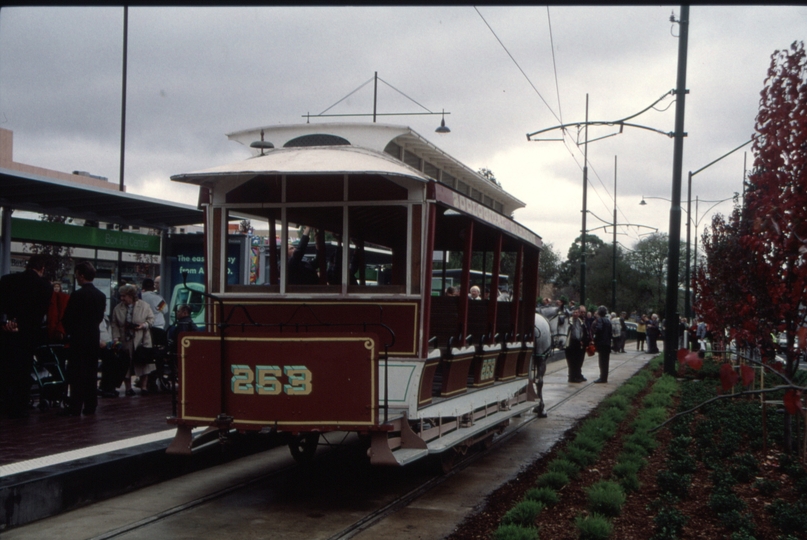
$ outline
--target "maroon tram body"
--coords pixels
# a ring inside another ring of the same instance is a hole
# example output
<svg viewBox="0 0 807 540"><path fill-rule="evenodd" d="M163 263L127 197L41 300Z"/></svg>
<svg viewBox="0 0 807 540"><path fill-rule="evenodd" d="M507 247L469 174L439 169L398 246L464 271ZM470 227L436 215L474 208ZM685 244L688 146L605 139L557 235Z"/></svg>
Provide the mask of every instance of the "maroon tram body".
<svg viewBox="0 0 807 540"><path fill-rule="evenodd" d="M384 125L308 124L297 126L278 126L230 134L230 138L248 145L254 140L271 141L276 148L260 151L244 162L171 178L200 186L200 205L205 211L206 332L181 334L178 347L179 405L177 416L168 420L179 428L170 453L190 453L197 441L190 430L201 426L224 435L231 430L288 433L294 457L310 456L318 438L332 432L356 432L370 436L369 456L374 464L404 464L427 455L463 448L501 433L512 417L533 414L543 406L531 365L535 350L533 325L541 239L508 216L523 204L494 183L473 172L406 127ZM225 262L230 223L246 221L254 233L255 263L249 279L228 279ZM480 287L491 286L492 298L472 301L468 296L473 254L494 263ZM446 296L445 261L441 271L434 257L459 252L462 262L461 296ZM496 298L503 259L509 264L510 298Z"/></svg>

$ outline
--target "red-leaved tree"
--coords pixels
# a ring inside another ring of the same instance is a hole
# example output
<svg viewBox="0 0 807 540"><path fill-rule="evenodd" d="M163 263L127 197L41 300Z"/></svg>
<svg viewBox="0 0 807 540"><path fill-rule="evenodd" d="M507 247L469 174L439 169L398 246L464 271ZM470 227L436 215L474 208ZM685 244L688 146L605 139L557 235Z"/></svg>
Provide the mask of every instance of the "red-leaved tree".
<svg viewBox="0 0 807 540"><path fill-rule="evenodd" d="M798 367L800 354L806 342L803 336L797 349L795 337L805 325L807 298L807 58L803 42L795 42L789 49L774 52L761 97L753 146L755 159L742 206L737 206L727 221L718 215L704 237L705 264L696 275L696 309L713 328L723 329L741 346L761 347L763 351L772 345L770 335L775 332L786 332L787 342L781 352L785 358L784 374L790 382ZM800 396L794 388L786 397L786 403L800 400ZM790 412L798 408L791 403ZM786 424L787 434L790 423L788 418Z"/></svg>

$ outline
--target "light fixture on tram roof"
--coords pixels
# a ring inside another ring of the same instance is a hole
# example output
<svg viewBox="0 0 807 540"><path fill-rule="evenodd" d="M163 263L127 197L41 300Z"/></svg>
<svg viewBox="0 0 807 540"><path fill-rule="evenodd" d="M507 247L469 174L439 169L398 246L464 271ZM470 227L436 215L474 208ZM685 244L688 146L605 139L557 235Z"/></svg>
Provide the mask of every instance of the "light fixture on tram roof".
<svg viewBox="0 0 807 540"><path fill-rule="evenodd" d="M643 205L647 205L647 204L643 196L642 195L642 199L640 203L638 204Z"/></svg>
<svg viewBox="0 0 807 540"><path fill-rule="evenodd" d="M442 112L441 122L440 126L435 130L436 133L441 134L445 134L450 133L450 129L445 125L444 114L445 116L444 108Z"/></svg>
<svg viewBox="0 0 807 540"><path fill-rule="evenodd" d="M250 147L252 148L261 149L261 155L264 155L264 150L269 149L274 149L274 145L270 142L264 140L264 131L262 128L261 133L261 137L260 141L255 141L250 144Z"/></svg>

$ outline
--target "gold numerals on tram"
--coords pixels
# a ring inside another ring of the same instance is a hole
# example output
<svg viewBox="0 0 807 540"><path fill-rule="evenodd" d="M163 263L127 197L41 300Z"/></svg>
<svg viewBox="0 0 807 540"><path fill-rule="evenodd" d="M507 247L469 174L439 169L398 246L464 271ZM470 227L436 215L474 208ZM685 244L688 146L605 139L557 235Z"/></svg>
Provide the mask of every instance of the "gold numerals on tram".
<svg viewBox="0 0 807 540"><path fill-rule="evenodd" d="M271 366L256 365L254 369L247 365L231 365L232 376L231 381L231 391L235 394L255 394L268 396L284 394L292 396L300 396L309 395L312 391L312 373L304 366L297 365L293 366ZM281 381L284 376L287 382Z"/></svg>

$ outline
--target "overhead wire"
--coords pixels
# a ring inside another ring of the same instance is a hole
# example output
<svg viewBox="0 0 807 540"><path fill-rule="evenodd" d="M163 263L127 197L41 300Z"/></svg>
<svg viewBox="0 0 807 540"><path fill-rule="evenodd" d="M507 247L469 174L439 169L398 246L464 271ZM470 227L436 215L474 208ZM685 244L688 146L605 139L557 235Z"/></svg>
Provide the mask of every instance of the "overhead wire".
<svg viewBox="0 0 807 540"><path fill-rule="evenodd" d="M554 46L554 42L553 37L549 6L546 7L547 13L547 17L549 32L550 41L552 56L554 76L555 81L556 91L558 102L558 111L559 115L560 123L563 124L561 103L560 96L557 70Z"/></svg>
<svg viewBox="0 0 807 540"><path fill-rule="evenodd" d="M550 111L555 118L557 120L562 123L558 115L557 115L532 82L496 33L475 5L474 7L475 10L480 17L504 50L528 82L535 92Z"/></svg>
<svg viewBox="0 0 807 540"><path fill-rule="evenodd" d="M505 52L531 87L558 122L564 124L560 115L562 111L554 47L554 42L551 25L551 18L547 6L547 18L549 30L556 90L558 102L558 114L554 111L529 77L495 31L475 5L474 9ZM564 147L573 159L578 167L582 171L583 167L577 159L573 151L568 145L566 139L567 133L562 129L564 136L563 141ZM596 171L591 165L591 161L589 158L588 165L608 195L613 200L609 190ZM625 121L633 118L652 108L668 94L665 94L651 105L638 113L627 117L620 121ZM590 186L604 207L609 207L595 186L589 181ZM625 228L630 237L630 227L616 224ZM618 209L621 214L627 221L627 217L622 210ZM579 153L579 145L575 144Z"/></svg>

